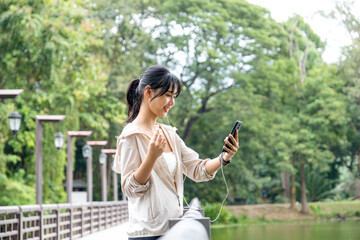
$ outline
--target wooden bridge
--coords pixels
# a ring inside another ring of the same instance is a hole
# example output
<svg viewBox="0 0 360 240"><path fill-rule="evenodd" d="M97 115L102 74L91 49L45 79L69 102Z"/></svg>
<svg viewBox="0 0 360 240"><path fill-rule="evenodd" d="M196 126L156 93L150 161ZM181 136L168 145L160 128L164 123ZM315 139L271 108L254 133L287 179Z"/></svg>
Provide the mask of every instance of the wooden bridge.
<svg viewBox="0 0 360 240"><path fill-rule="evenodd" d="M87 240L99 240L97 239L117 240L128 239L126 232L128 224L128 204L126 200L121 201L107 202L98 202L71 204L56 204L34 205L0 207L0 240L21 240L25 239L38 240L78 239ZM203 216L204 212L200 207L200 203L198 199L194 199L187 208L184 209L184 215L180 218L169 218L169 231L161 238L165 240L182 240L186 239L207 240L211 239L210 226L210 219Z"/></svg>
<svg viewBox="0 0 360 240"><path fill-rule="evenodd" d="M93 235L91 239L95 239L95 233L105 229L109 229L125 223L128 219L128 206L126 200L113 202L98 202L75 204L60 204L32 205L0 207L0 240L21 240L25 239L38 240L76 239L83 238L90 239L89 236ZM123 227L118 230L123 231L123 236L127 236ZM116 239L122 239L115 236L112 236Z"/></svg>

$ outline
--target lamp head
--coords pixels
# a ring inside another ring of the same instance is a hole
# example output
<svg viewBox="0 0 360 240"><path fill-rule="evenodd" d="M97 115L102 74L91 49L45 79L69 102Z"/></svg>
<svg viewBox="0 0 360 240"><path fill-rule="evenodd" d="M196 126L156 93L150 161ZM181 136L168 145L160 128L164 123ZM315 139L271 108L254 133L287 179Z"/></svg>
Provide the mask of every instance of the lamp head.
<svg viewBox="0 0 360 240"><path fill-rule="evenodd" d="M59 132L55 134L54 139L55 146L57 149L61 149L63 147L64 143L64 135L60 132Z"/></svg>
<svg viewBox="0 0 360 240"><path fill-rule="evenodd" d="M83 156L84 158L88 158L90 157L92 153L92 149L90 145L87 144L83 146L82 150Z"/></svg>
<svg viewBox="0 0 360 240"><path fill-rule="evenodd" d="M12 112L8 118L9 120L9 124L11 131L15 134L19 131L21 123L21 118L22 118L20 114L17 112Z"/></svg>
<svg viewBox="0 0 360 240"><path fill-rule="evenodd" d="M107 157L108 156L104 153L101 153L99 157L99 161L101 165L102 164L106 163Z"/></svg>

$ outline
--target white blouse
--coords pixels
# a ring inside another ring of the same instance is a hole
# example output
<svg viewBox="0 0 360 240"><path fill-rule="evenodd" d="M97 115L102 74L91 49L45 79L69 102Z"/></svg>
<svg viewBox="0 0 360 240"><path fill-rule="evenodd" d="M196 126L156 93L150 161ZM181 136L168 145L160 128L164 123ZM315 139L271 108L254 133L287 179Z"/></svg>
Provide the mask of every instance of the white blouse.
<svg viewBox="0 0 360 240"><path fill-rule="evenodd" d="M173 179L174 179L177 165L176 158L173 152L163 152L163 154L162 154L166 162L170 172L170 174L172 178Z"/></svg>

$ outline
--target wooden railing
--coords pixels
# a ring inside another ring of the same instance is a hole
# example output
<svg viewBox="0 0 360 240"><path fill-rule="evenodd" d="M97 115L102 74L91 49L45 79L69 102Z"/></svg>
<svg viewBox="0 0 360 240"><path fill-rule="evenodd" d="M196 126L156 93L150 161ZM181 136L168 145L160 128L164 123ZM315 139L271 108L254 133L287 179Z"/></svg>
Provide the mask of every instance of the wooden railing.
<svg viewBox="0 0 360 240"><path fill-rule="evenodd" d="M76 239L90 234L119 224L128 220L128 206L127 201L118 201L114 202L97 202L77 204L60 204L32 205L0 207L0 240L10 240L37 239L41 240Z"/></svg>

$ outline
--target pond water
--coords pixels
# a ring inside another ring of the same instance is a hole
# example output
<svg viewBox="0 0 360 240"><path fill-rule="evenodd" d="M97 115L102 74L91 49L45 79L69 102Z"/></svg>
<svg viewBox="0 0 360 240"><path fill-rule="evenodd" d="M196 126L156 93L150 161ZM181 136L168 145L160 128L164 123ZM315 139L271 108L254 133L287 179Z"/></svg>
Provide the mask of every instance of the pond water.
<svg viewBox="0 0 360 240"><path fill-rule="evenodd" d="M355 221L333 222L313 222L291 223L274 223L266 224L242 225L224 228L213 228L211 231L212 240L323 240L321 239L330 240L360 240L360 220L353 220Z"/></svg>

